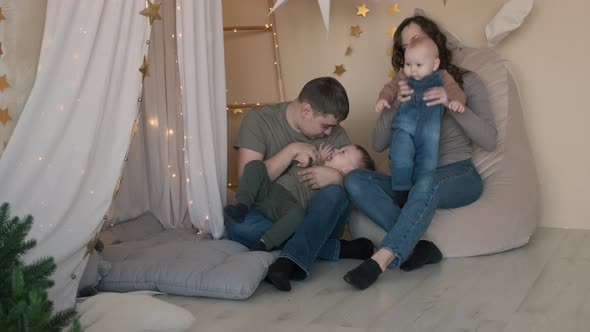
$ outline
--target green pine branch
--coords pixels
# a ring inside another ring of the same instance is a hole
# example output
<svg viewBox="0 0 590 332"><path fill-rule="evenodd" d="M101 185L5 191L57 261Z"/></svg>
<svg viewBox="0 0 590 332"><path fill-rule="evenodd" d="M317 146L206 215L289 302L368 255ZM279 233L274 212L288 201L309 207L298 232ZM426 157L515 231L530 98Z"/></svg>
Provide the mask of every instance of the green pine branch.
<svg viewBox="0 0 590 332"><path fill-rule="evenodd" d="M0 331L7 332L40 331L61 332L73 322L69 332L78 332L82 329L76 318L76 313L74 309L70 309L53 314L53 303L48 300L47 290L54 284L51 278L56 269L56 265L52 257L42 258L30 264L26 264L23 259L27 252L36 247L36 241L26 239L33 225L33 217L29 215L22 219L18 217L10 217L10 209L8 203L3 203L0 208Z"/></svg>

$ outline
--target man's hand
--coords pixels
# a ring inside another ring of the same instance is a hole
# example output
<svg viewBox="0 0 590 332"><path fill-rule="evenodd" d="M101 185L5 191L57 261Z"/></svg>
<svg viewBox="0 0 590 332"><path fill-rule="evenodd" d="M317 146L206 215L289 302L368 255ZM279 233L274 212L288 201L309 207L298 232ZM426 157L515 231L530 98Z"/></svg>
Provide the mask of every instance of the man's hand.
<svg viewBox="0 0 590 332"><path fill-rule="evenodd" d="M303 154L307 154L311 160L310 164L315 164L319 159L319 153L315 146L311 144L299 142L291 143L288 146L291 156L292 160L295 160L299 155Z"/></svg>
<svg viewBox="0 0 590 332"><path fill-rule="evenodd" d="M343 181L343 177L341 173L337 170L333 168L324 166L316 166L304 169L298 172L300 182L305 184L308 187L312 189L320 189L326 186L331 184L335 184L342 185Z"/></svg>
<svg viewBox="0 0 590 332"><path fill-rule="evenodd" d="M293 158L293 160L298 161L297 166L302 167L307 167L311 165L311 160L310 156L306 153L300 153Z"/></svg>

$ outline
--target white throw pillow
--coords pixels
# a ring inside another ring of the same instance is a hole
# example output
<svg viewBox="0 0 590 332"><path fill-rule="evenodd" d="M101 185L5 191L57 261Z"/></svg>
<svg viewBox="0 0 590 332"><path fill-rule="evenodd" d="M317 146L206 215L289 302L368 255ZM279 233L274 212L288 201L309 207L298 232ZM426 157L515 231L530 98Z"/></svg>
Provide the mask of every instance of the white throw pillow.
<svg viewBox="0 0 590 332"><path fill-rule="evenodd" d="M103 293L92 297L78 305L76 309L81 316L80 321L82 328L85 332L119 331L123 332L179 332L188 330L194 321L193 315L185 309L154 298L150 296L137 294Z"/></svg>

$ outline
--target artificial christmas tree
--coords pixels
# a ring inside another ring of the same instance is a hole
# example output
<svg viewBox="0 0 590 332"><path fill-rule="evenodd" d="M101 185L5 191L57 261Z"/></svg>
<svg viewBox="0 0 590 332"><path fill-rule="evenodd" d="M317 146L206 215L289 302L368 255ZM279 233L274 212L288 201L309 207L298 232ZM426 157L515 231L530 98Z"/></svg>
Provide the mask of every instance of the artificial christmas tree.
<svg viewBox="0 0 590 332"><path fill-rule="evenodd" d="M43 258L27 265L23 260L24 254L36 246L36 240L25 240L33 224L33 217L29 215L22 219L18 217L10 217L9 205L5 203L0 206L0 331L6 332L35 331L51 331L60 332L72 322L76 315L74 309L66 310L53 315L53 304L48 299L47 290L53 285L53 281L49 279L57 268L52 257ZM69 331L80 331L80 325L76 320Z"/></svg>

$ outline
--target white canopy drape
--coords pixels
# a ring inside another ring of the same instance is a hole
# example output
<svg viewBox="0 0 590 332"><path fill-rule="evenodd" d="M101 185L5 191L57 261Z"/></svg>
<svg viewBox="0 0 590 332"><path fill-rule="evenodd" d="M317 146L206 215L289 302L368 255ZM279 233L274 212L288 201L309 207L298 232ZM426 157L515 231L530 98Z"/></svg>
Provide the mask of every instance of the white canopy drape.
<svg viewBox="0 0 590 332"><path fill-rule="evenodd" d="M47 16L37 79L7 149L0 160L0 201L10 202L14 215L33 214L35 221L30 236L38 241L37 247L27 257L27 261L43 256L53 256L58 264L54 286L49 295L57 310L73 306L79 278L85 266L86 245L99 229L103 216L111 204L113 191L121 172L129 145L131 131L140 103L142 85L139 67L147 50L150 31L148 19L138 14L146 5L144 0L121 1L117 0L82 1L76 0L48 0ZM222 206L226 199L227 140L226 136L225 83L221 3L216 0L180 0L176 3L178 62L180 69L181 117L177 118L178 106L169 100L162 104L157 97L145 95L144 140L150 123L150 107L166 108L166 116L158 112L158 121L165 119L167 132L176 123L175 136L183 128L184 157L176 154L176 143L159 138L141 143L145 149L158 144L158 149L145 153L168 154L168 160L182 160L186 169L186 178L167 179L169 188L158 188L159 192L169 192L167 207L160 209L161 215L171 217L169 227L176 227L182 219L183 203L188 206L192 223L202 231L218 238L223 234ZM159 91L165 85L166 98L176 98L175 78L166 74L164 82L153 80L160 74L152 72L151 81ZM183 199L182 188L175 197L170 190L175 182L177 189L186 184L187 199ZM152 197L149 202L140 201L138 210L154 205ZM153 190L153 186L144 184L139 190ZM161 171L163 162L152 164ZM158 62L158 53L154 51L154 61ZM148 173L145 169L134 176ZM177 169L183 174L181 162ZM165 27L162 33L171 34ZM169 61L164 69L169 72Z"/></svg>
<svg viewBox="0 0 590 332"><path fill-rule="evenodd" d="M137 131L131 142L119 192L115 198L109 214L109 225L133 219L145 213L150 213L167 229L191 227L191 223L188 217L184 155L184 131L181 104L180 83L176 53L177 46L176 37L176 16L177 10L175 1L162 1L160 9L162 20L153 22L148 53L149 71L143 82L143 99Z"/></svg>
<svg viewBox="0 0 590 332"><path fill-rule="evenodd" d="M224 228L223 224L222 205L226 202L227 156L227 132L226 101L222 9L221 1L211 0L203 1L177 0L177 9L178 59L181 79L182 107L184 116L185 146L185 162L188 180L187 184L188 188L189 210L193 224L197 226L201 232L210 233L217 239L223 235Z"/></svg>
<svg viewBox="0 0 590 332"><path fill-rule="evenodd" d="M37 79L7 148L0 161L0 200L9 202L15 215L33 214L35 221L30 237L38 240L37 246L26 258L30 260L43 256L53 256L59 267L54 277L55 285L50 292L50 298L55 301L56 309L72 306L76 295L77 281L71 276L80 276L84 270L85 245L98 229L104 214L111 203L112 195L129 143L130 131L139 106L138 99L141 95L141 74L137 69L147 48L146 40L150 31L146 18L137 14L145 7L144 1L102 1L48 0L47 16Z"/></svg>

